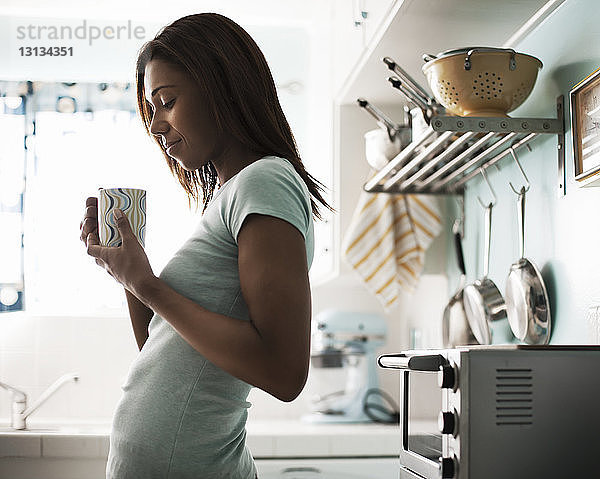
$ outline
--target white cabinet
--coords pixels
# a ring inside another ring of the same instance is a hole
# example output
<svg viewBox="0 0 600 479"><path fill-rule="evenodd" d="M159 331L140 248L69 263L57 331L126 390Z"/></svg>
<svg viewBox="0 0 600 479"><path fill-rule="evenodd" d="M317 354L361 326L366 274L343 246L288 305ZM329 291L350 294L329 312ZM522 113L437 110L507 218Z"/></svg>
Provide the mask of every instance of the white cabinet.
<svg viewBox="0 0 600 479"><path fill-rule="evenodd" d="M367 14L365 30L366 44L370 44L373 40L376 33L384 23L391 11L394 0L363 0L364 7L363 7Z"/></svg>
<svg viewBox="0 0 600 479"><path fill-rule="evenodd" d="M332 60L334 93L338 91L367 48L381 24L385 19L387 13L395 0L332 0L331 7L331 15L333 56Z"/></svg>
<svg viewBox="0 0 600 479"><path fill-rule="evenodd" d="M345 459L316 459L256 460L259 478L264 479L350 479L397 479L399 472L399 458L371 458L355 459L347 458Z"/></svg>

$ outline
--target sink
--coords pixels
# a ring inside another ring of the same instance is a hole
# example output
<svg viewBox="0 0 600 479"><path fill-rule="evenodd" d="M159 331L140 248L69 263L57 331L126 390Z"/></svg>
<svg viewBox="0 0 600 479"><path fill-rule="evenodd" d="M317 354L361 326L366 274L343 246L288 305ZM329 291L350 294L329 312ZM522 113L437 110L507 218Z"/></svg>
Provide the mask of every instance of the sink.
<svg viewBox="0 0 600 479"><path fill-rule="evenodd" d="M22 430L18 430L14 429L9 426L0 426L0 434L5 433L34 434L59 434L74 435L81 434L104 435L108 436L110 433L110 425L94 424L76 424L56 425L52 424L45 427L28 427Z"/></svg>

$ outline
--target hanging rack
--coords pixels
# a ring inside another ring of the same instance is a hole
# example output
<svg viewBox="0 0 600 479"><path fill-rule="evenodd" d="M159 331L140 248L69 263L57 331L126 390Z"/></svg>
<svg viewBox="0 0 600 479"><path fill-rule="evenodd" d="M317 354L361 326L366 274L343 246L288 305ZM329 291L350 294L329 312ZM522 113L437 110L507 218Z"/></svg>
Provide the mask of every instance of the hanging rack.
<svg viewBox="0 0 600 479"><path fill-rule="evenodd" d="M564 114L564 96L557 97L556 106L557 118L469 117L450 116L443 114L433 114L430 119L428 128L408 145L370 180L362 188L368 192L376 192L408 194L462 195L468 181L480 173L480 168L484 170L524 146L540 135L552 134L558 137L559 190L564 194ZM386 62L391 69L397 71L398 65ZM414 91L417 86L411 85Z"/></svg>

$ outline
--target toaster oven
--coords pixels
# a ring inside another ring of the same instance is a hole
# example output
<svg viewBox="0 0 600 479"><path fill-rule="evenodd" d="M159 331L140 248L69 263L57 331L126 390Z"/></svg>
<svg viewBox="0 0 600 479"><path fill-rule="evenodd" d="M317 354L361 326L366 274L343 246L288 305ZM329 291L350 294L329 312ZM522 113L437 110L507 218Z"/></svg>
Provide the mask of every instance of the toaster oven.
<svg viewBox="0 0 600 479"><path fill-rule="evenodd" d="M471 479L597 477L599 468L596 458L600 451L600 346L566 346L494 345L488 346L468 346L442 350L411 350L396 354L383 354L378 359L379 367L399 370L400 375L400 478L446 478Z"/></svg>

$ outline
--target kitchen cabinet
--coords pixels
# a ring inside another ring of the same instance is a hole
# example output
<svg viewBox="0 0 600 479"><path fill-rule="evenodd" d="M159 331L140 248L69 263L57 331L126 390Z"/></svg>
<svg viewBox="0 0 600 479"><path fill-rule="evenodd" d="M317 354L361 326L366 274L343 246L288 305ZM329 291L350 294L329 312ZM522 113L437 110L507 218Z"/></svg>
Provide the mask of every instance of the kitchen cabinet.
<svg viewBox="0 0 600 479"><path fill-rule="evenodd" d="M332 42L333 56L332 60L333 82L334 91L338 91L342 84L353 69L380 28L390 14L390 8L395 4L394 0L332 0Z"/></svg>
<svg viewBox="0 0 600 479"><path fill-rule="evenodd" d="M366 35L366 45L370 44L374 39L375 36L380 29L385 28L385 22L388 17L393 14L392 6L396 3L392 0L364 0L364 9L367 13L366 26L365 25Z"/></svg>

